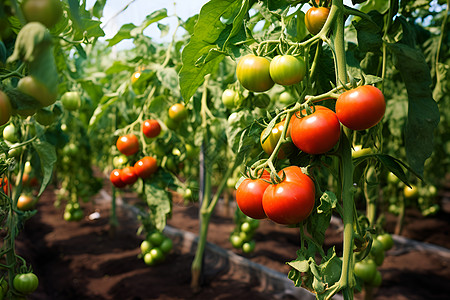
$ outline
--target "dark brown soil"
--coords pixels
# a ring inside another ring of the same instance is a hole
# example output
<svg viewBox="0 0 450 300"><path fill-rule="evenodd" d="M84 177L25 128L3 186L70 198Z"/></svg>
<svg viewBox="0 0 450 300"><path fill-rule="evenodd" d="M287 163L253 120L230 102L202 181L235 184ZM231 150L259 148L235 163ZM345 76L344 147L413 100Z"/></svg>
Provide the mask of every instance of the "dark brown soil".
<svg viewBox="0 0 450 300"><path fill-rule="evenodd" d="M120 208L118 212L120 224L114 235L110 234L109 220L110 204L104 192L95 197L94 203L82 204L86 216L98 210L101 219L92 221L86 218L80 222L67 222L62 219L63 209L54 207L54 194L49 188L39 200L38 213L27 222L18 242L18 253L31 263L40 280L40 287L29 299L227 299L271 299L280 298L265 290L256 277L231 269L226 269L215 274L206 272L206 281L200 293L194 294L190 288L190 269L194 253L185 252L176 247L163 264L149 267L138 256L142 238L136 235L138 225L129 210ZM384 283L376 290L375 299L447 299L450 292L450 258L427 252L400 248L397 244L387 255L381 269ZM299 244L298 231L267 221L261 221L255 237L257 244L255 252L246 258L285 274L290 270L285 262L294 259ZM449 229L450 214L444 211L433 217L423 218L418 212L410 211L406 218L404 235L415 240L431 242L450 249ZM221 247L241 254L231 246L227 239L234 228L232 218L234 210L219 204L210 226L208 240ZM196 233L198 229L198 209L196 205L187 206L174 202L173 215L168 224L172 227ZM326 241L328 246L341 241L340 228L330 227ZM123 195L124 202L133 202L132 194ZM395 221L391 216L388 220L388 229L395 225Z"/></svg>

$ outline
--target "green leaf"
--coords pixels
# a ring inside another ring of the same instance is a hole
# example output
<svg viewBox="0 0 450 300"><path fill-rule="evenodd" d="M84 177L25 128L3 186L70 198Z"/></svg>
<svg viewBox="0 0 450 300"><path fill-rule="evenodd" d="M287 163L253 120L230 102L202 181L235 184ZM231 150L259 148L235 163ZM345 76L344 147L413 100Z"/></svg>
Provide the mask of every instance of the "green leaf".
<svg viewBox="0 0 450 300"><path fill-rule="evenodd" d="M32 143L32 145L38 154L39 158L40 158L42 171L43 174L41 186L38 196L40 196L47 186L51 179L53 172L53 167L57 160L56 152L55 147L47 142L37 140Z"/></svg>
<svg viewBox="0 0 450 300"><path fill-rule="evenodd" d="M151 184L145 184L145 195L147 204L149 208L150 220L153 224L156 229L162 231L166 225L166 221L167 217L171 210L170 198L168 192L158 187Z"/></svg>
<svg viewBox="0 0 450 300"><path fill-rule="evenodd" d="M211 0L202 7L190 41L187 46L183 49L182 56L183 65L180 72L180 81L181 95L187 103L197 90L203 83L206 75L214 72L225 56L220 52L217 41L221 34L227 27L226 25L221 22L221 16L226 13L230 6L234 4L240 0ZM233 29L231 30L229 38L237 32L238 24L233 22ZM228 39L224 40L226 44ZM210 52L214 49L216 51Z"/></svg>
<svg viewBox="0 0 450 300"><path fill-rule="evenodd" d="M432 82L429 68L422 53L418 49L410 47L404 44L398 43L388 45L389 50L393 53L395 66L399 70L406 87L408 95L408 118L406 122L405 135L405 145L407 161L413 170L423 176L424 164L427 158L429 158L433 150L433 133L439 122L440 116L437 104L432 97L432 92L431 88Z"/></svg>
<svg viewBox="0 0 450 300"><path fill-rule="evenodd" d="M320 245L322 245L325 239L325 231L329 226L331 218L333 208L335 208L338 200L335 194L331 191L327 191L323 193L320 199L320 203L316 210L315 209L308 219L307 224L308 231L314 239Z"/></svg>
<svg viewBox="0 0 450 300"><path fill-rule="evenodd" d="M286 263L290 266L299 272L308 272L310 268L309 265L309 260L299 251L297 251L297 257L294 261L288 262Z"/></svg>
<svg viewBox="0 0 450 300"><path fill-rule="evenodd" d="M376 25L379 23L366 19L362 19L358 22L354 21L353 24L357 31L357 37L359 50L363 52L379 52L382 47L382 40L383 34L382 29L382 25ZM382 23L382 15L374 11L370 13L372 20L381 21Z"/></svg>
<svg viewBox="0 0 450 300"><path fill-rule="evenodd" d="M109 39L108 47L115 45L125 39L129 39L132 38L131 31L136 28L137 28L137 26L131 23L130 23L122 25L118 32L113 38Z"/></svg>
<svg viewBox="0 0 450 300"><path fill-rule="evenodd" d="M112 96L105 95L93 113L91 118L89 122L89 129L94 128L97 123L101 118L108 110L107 109L113 104L120 99L116 96L118 95L110 95Z"/></svg>
<svg viewBox="0 0 450 300"><path fill-rule="evenodd" d="M157 68L156 70L156 74L163 87L169 89L174 97L180 97L180 92L179 88L178 75L175 69L173 68Z"/></svg>

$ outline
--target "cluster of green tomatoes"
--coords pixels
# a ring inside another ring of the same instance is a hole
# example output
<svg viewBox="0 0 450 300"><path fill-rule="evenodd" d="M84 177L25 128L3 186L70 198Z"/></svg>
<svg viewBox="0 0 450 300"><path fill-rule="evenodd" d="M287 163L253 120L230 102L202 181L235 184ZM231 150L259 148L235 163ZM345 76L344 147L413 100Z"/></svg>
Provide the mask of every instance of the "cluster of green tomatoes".
<svg viewBox="0 0 450 300"><path fill-rule="evenodd" d="M171 251L173 247L173 243L171 239L163 234L162 232L158 231L153 231L147 235L146 239L141 243L140 247L141 251L141 255L146 265L151 266L163 262L166 258L167 254Z"/></svg>

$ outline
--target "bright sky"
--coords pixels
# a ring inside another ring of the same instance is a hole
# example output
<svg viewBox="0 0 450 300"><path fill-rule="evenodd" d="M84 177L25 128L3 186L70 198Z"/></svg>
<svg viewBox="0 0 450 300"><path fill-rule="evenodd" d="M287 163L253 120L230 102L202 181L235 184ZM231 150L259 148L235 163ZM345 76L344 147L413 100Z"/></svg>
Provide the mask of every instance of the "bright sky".
<svg viewBox="0 0 450 300"><path fill-rule="evenodd" d="M106 39L113 37L118 31L123 24L131 23L138 25L144 20L146 16L155 11L166 7L169 16L177 14L182 20L186 20L190 17L199 13L202 6L210 0L124 0L107 0L103 13L104 17L101 19L103 23L107 22L103 29L106 35ZM152 24L143 32L158 42L169 42L173 34L177 21L175 17L170 17L158 22L170 26L169 34L161 39L160 31L157 27L157 24ZM128 48L133 46L131 41L122 41L119 45L120 48ZM85 0L89 9L95 2L95 0ZM351 5L351 0L344 0L344 3ZM128 4L130 4L125 11L121 12Z"/></svg>

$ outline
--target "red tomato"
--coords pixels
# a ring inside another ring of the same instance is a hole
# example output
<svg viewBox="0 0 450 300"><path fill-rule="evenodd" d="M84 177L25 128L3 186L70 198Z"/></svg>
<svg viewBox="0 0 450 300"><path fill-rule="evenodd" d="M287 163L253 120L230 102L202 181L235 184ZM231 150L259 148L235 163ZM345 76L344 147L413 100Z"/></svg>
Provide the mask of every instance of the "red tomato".
<svg viewBox="0 0 450 300"><path fill-rule="evenodd" d="M290 133L293 143L301 150L310 154L322 154L332 149L339 140L340 134L340 125L339 120L334 112L327 108L322 106L316 106L315 111L311 114L301 118L294 115L290 122Z"/></svg>
<svg viewBox="0 0 450 300"><path fill-rule="evenodd" d="M8 185L8 180L5 176L4 178L0 178L0 187L2 187L4 192L6 195L10 196L10 192L12 188L11 184Z"/></svg>
<svg viewBox="0 0 450 300"><path fill-rule="evenodd" d="M142 126L142 130L145 136L149 138L153 138L158 136L159 135L161 131L161 127L158 121L153 119L145 120Z"/></svg>
<svg viewBox="0 0 450 300"><path fill-rule="evenodd" d="M296 224L306 219L312 211L315 201L315 188L314 183L307 175L303 174L300 168L295 166L291 166L280 171L278 176L282 177L283 170L286 176L286 177L280 184L272 184L268 186L263 195L262 204L264 211L268 218L277 223L287 225Z"/></svg>
<svg viewBox="0 0 450 300"><path fill-rule="evenodd" d="M116 145L119 151L124 154L128 156L132 155L138 152L139 150L139 143L138 139L135 135L130 133L131 134L123 135L125 136L120 136L116 143Z"/></svg>
<svg viewBox="0 0 450 300"><path fill-rule="evenodd" d="M110 176L110 180L112 184L116 187L121 188L126 186L126 185L121 179L121 170L117 169L115 169L111 172Z"/></svg>
<svg viewBox="0 0 450 300"><path fill-rule="evenodd" d="M120 174L120 178L123 183L127 185L131 185L133 184L137 181L138 177L135 171L135 168L130 166L128 166L121 170Z"/></svg>
<svg viewBox="0 0 450 300"><path fill-rule="evenodd" d="M248 90L255 92L263 92L268 90L274 86L274 82L270 76L270 62L266 58L253 55L254 54L249 54L242 57L239 61L237 65L236 72L237 78L243 87L244 87Z"/></svg>
<svg viewBox="0 0 450 300"><path fill-rule="evenodd" d="M140 160L135 163L134 168L136 175L141 178L146 179L150 177L153 173L155 173L158 167L156 159L150 156L146 156Z"/></svg>
<svg viewBox="0 0 450 300"><path fill-rule="evenodd" d="M328 17L330 10L329 8L325 7L311 7L307 12L305 16L305 24L309 32L314 35L320 32L320 31L324 25Z"/></svg>
<svg viewBox="0 0 450 300"><path fill-rule="evenodd" d="M336 115L341 123L350 129L355 130L364 130L373 127L381 120L385 113L386 105L384 96L378 88L368 85L364 85L342 93L338 98L336 102Z"/></svg>
<svg viewBox="0 0 450 300"><path fill-rule="evenodd" d="M266 189L270 184L262 179L270 180L270 176L269 172L265 170L261 178L253 180L249 178L245 179L239 186L236 192L236 200L237 204L242 212L246 215L252 218L257 219L263 219L267 217L263 209L262 205L262 201L263 195Z"/></svg>

